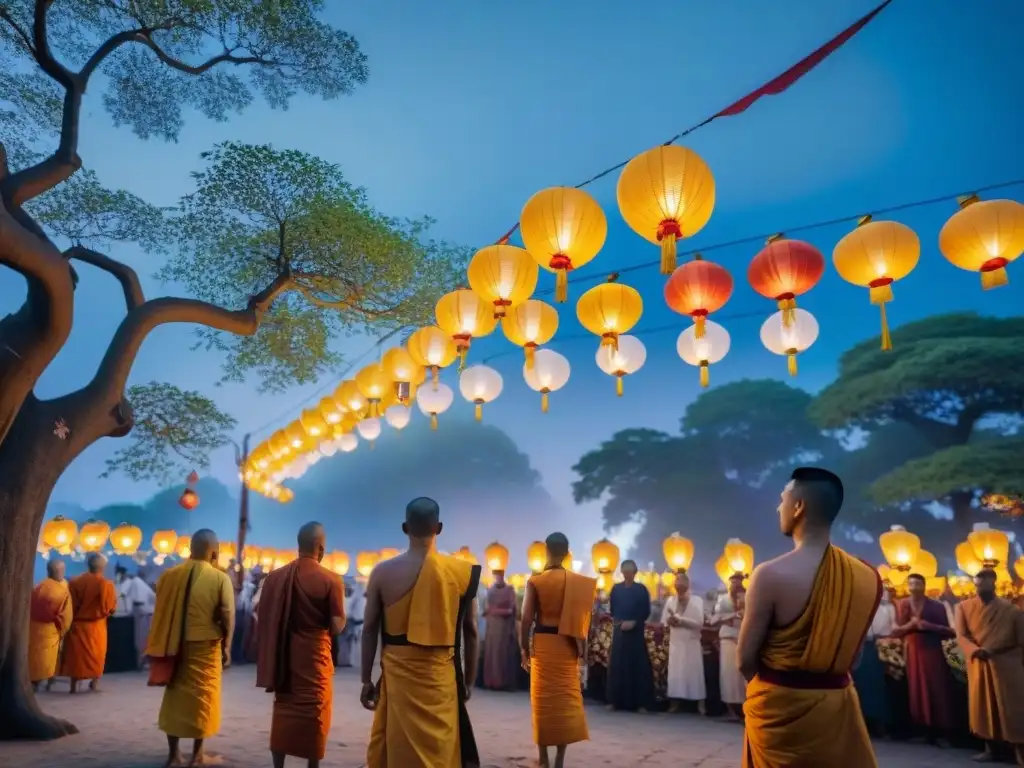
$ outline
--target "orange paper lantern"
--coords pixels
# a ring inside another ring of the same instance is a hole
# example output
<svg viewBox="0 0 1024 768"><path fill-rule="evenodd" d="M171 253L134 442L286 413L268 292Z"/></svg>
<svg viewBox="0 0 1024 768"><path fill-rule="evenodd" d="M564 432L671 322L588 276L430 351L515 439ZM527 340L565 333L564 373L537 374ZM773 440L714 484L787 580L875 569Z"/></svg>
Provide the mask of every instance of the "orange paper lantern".
<svg viewBox="0 0 1024 768"><path fill-rule="evenodd" d="M676 269L665 284L664 293L666 302L673 311L693 318L695 323L695 333L697 338L703 337L705 323L708 315L723 307L730 297L733 290L733 280L729 272L717 264L703 260L698 253L693 260Z"/></svg>
<svg viewBox="0 0 1024 768"><path fill-rule="evenodd" d="M961 210L952 216L941 229L939 236L939 248L946 259L956 266L966 270L980 272L982 286L985 290L1006 285L1008 281L1006 266L1024 253L1024 204L1010 200L979 201L974 195L960 199Z"/></svg>
<svg viewBox="0 0 1024 768"><path fill-rule="evenodd" d="M161 555L169 555L174 553L178 538L177 534L172 530L162 530L154 532L151 542L152 549L157 553Z"/></svg>
<svg viewBox="0 0 1024 768"><path fill-rule="evenodd" d="M96 552L102 549L108 540L110 531L110 526L105 522L89 519L81 528L79 535L79 544L83 552Z"/></svg>
<svg viewBox="0 0 1024 768"><path fill-rule="evenodd" d="M748 280L755 291L767 298L775 300L783 314L783 320L786 325L792 324L797 297L812 289L823 277L825 266L824 256L813 246L803 241L778 238L770 241L752 260L748 268Z"/></svg>

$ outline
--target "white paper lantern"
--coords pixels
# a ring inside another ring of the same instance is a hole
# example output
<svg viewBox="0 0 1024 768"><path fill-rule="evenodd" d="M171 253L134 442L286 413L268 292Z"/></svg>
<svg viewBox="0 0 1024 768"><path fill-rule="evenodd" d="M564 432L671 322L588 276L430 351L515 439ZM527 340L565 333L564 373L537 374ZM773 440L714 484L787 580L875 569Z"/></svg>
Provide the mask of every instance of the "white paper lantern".
<svg viewBox="0 0 1024 768"><path fill-rule="evenodd" d="M676 347L678 355L688 364L699 367L700 371L700 382L702 387L707 387L709 383L709 365L719 362L727 355L731 344L729 332L721 325L706 319L703 336L698 338L695 325L686 328L678 338Z"/></svg>
<svg viewBox="0 0 1024 768"><path fill-rule="evenodd" d="M318 451L308 452L304 457L309 467L313 466L321 460L322 456Z"/></svg>
<svg viewBox="0 0 1024 768"><path fill-rule="evenodd" d="M320 443L318 450L321 455L325 457L333 456L337 452L338 448L334 440L327 440Z"/></svg>
<svg viewBox="0 0 1024 768"><path fill-rule="evenodd" d="M382 429L382 425L380 419L375 417L371 417L360 420L355 426L361 438L371 442L376 440L381 435Z"/></svg>
<svg viewBox="0 0 1024 768"><path fill-rule="evenodd" d="M354 451L358 445L358 439L355 434L345 433L336 438L334 442L339 450L346 453Z"/></svg>
<svg viewBox="0 0 1024 768"><path fill-rule="evenodd" d="M616 392L619 397L623 395L623 378L638 371L644 364L646 360L646 347L636 336L626 335L620 335L617 339L617 349L612 345L604 345L598 349L596 356L596 363L603 372L616 378Z"/></svg>
<svg viewBox="0 0 1024 768"><path fill-rule="evenodd" d="M482 420L482 406L496 399L501 393L503 386L503 379L497 371L485 365L477 364L467 368L461 373L459 383L461 393L465 399L475 404L475 417L478 421Z"/></svg>
<svg viewBox="0 0 1024 768"><path fill-rule="evenodd" d="M798 307L791 323L787 325L783 323L783 312L777 312L767 319L761 328L760 334L762 343L770 352L787 357L789 373L794 377L797 373L797 355L814 345L819 333L819 324L811 313Z"/></svg>
<svg viewBox="0 0 1024 768"><path fill-rule="evenodd" d="M571 370L569 362L563 355L548 349L540 349L535 352L533 365L525 364L523 369L524 379L530 388L542 394L541 407L542 412L547 412L549 407L549 393L559 390L568 382Z"/></svg>
<svg viewBox="0 0 1024 768"><path fill-rule="evenodd" d="M438 423L437 417L449 409L453 402L454 394L451 388L445 384L439 382L433 387L421 388L417 393L416 402L422 413L430 417L431 423L431 429L436 430Z"/></svg>
<svg viewBox="0 0 1024 768"><path fill-rule="evenodd" d="M404 405L398 404L387 408L384 415L385 420L393 429L400 430L407 426L411 418L411 412L410 408Z"/></svg>

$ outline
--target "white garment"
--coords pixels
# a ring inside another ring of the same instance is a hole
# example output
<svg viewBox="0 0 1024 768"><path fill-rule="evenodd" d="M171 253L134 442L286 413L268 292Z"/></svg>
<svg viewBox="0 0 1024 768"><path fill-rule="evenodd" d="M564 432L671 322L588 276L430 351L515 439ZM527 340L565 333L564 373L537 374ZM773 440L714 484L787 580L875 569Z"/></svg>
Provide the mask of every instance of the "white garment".
<svg viewBox="0 0 1024 768"><path fill-rule="evenodd" d="M703 655L700 639L700 627L703 623L703 601L700 597L691 595L685 608L680 611L677 596L673 595L666 600L661 619L663 625L669 626L669 620L674 616L695 622L698 627L670 626L667 677L667 694L670 699L693 701L700 701L706 699L706 686L704 674Z"/></svg>
<svg viewBox="0 0 1024 768"><path fill-rule="evenodd" d="M896 616L894 605L890 602L881 602L873 618L865 639L869 641L879 638L890 636L895 626Z"/></svg>
<svg viewBox="0 0 1024 768"><path fill-rule="evenodd" d="M731 618L720 625L719 634L719 639L735 639L738 637L739 627L741 622L739 618ZM727 594L720 596L715 606L714 617L722 617L729 616L735 613L735 608L732 600Z"/></svg>
<svg viewBox="0 0 1024 768"><path fill-rule="evenodd" d="M136 605L140 607L141 613L145 615L152 615L155 607L155 591L138 576L129 576L117 585L118 596L117 605L115 611L115 616L129 616L134 614Z"/></svg>
<svg viewBox="0 0 1024 768"><path fill-rule="evenodd" d="M720 697L722 702L726 704L741 704L745 701L746 683L739 669L737 641L733 638L720 638Z"/></svg>

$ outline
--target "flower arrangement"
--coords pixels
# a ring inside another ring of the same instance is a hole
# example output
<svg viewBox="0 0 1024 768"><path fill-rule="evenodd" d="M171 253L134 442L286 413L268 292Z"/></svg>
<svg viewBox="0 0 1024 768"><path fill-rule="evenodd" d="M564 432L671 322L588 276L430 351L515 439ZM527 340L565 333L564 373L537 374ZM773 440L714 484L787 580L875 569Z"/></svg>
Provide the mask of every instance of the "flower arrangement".
<svg viewBox="0 0 1024 768"><path fill-rule="evenodd" d="M905 678L906 668L906 663L903 640L899 638L879 638L875 642L877 652L880 660L883 664L887 675L896 681Z"/></svg>

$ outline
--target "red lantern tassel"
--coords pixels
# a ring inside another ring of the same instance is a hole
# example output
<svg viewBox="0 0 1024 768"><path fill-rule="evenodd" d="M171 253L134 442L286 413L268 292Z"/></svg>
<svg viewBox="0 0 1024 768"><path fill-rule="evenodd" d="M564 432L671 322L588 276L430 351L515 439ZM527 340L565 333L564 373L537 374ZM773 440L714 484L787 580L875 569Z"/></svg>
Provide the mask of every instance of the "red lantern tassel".
<svg viewBox="0 0 1024 768"><path fill-rule="evenodd" d="M616 375L616 395L620 397L623 396L624 388L623 375Z"/></svg>
<svg viewBox="0 0 1024 768"><path fill-rule="evenodd" d="M438 428L438 418L436 413L431 413L430 422L431 431L432 430L436 431Z"/></svg>
<svg viewBox="0 0 1024 768"><path fill-rule="evenodd" d="M797 350L792 349L787 351L788 372L790 376L796 376L798 372L797 357Z"/></svg>
<svg viewBox="0 0 1024 768"><path fill-rule="evenodd" d="M709 363L703 360L700 364L700 383L701 387L708 387L710 382L709 371Z"/></svg>
<svg viewBox="0 0 1024 768"><path fill-rule="evenodd" d="M542 391L541 408L542 413L548 413L549 409L549 392L545 390L546 391Z"/></svg>

